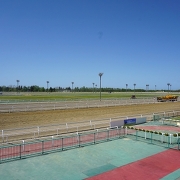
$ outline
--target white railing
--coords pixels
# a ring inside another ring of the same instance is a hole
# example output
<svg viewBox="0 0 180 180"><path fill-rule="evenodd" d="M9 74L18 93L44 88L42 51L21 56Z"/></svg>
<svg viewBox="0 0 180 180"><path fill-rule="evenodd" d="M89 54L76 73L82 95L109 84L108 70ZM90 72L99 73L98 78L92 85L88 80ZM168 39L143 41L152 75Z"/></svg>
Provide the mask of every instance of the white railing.
<svg viewBox="0 0 180 180"><path fill-rule="evenodd" d="M167 111L165 112L160 112L148 114L142 114L127 116L114 117L110 118L102 119L91 120L78 122L74 122L62 124L52 124L44 126L40 126L24 128L12 129L6 129L0 130L0 142L3 143L14 141L22 139L34 139L47 136L54 135L69 134L67 133L80 132L90 130L94 130L102 128L106 128L111 127L111 123L112 121L123 120L134 118L140 118L145 117L146 121L150 121L154 120L154 121L169 117L180 116L180 111Z"/></svg>
<svg viewBox="0 0 180 180"><path fill-rule="evenodd" d="M157 103L153 98L144 98L142 99L120 99L106 100L98 101L100 100L77 101L58 101L38 102L1 102L0 105L0 112L2 113L4 113L9 112L7 113L18 112L37 111L53 110L68 109L72 109L89 108L104 107L108 107L124 105L144 104Z"/></svg>

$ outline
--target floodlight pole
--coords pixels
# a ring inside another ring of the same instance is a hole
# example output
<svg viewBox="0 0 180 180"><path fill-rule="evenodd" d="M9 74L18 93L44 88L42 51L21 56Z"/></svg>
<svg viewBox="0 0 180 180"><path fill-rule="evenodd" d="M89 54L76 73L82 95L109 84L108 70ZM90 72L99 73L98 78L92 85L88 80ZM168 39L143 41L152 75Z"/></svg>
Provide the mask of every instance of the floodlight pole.
<svg viewBox="0 0 180 180"><path fill-rule="evenodd" d="M135 88L136 84L134 84L134 94L135 92Z"/></svg>
<svg viewBox="0 0 180 180"><path fill-rule="evenodd" d="M126 83L126 93L127 91L128 83L127 85Z"/></svg>
<svg viewBox="0 0 180 180"><path fill-rule="evenodd" d="M168 87L168 92L169 94L169 89L170 83L167 83Z"/></svg>
<svg viewBox="0 0 180 180"><path fill-rule="evenodd" d="M48 87L49 81L45 81L47 82L47 93L48 91Z"/></svg>
<svg viewBox="0 0 180 180"><path fill-rule="evenodd" d="M18 93L19 84L20 80L16 80L17 84L17 91Z"/></svg>
<svg viewBox="0 0 180 180"><path fill-rule="evenodd" d="M149 84L147 84L146 87L146 91L149 91Z"/></svg>
<svg viewBox="0 0 180 180"><path fill-rule="evenodd" d="M170 83L170 93L171 91L171 87L172 85Z"/></svg>
<svg viewBox="0 0 180 180"><path fill-rule="evenodd" d="M104 73L99 73L100 81L100 102L101 100L101 78L103 74Z"/></svg>
<svg viewBox="0 0 180 180"><path fill-rule="evenodd" d="M73 86L74 82L72 82L72 93L73 91Z"/></svg>
<svg viewBox="0 0 180 180"><path fill-rule="evenodd" d="M94 92L94 84L96 83L92 83L93 85L93 94Z"/></svg>

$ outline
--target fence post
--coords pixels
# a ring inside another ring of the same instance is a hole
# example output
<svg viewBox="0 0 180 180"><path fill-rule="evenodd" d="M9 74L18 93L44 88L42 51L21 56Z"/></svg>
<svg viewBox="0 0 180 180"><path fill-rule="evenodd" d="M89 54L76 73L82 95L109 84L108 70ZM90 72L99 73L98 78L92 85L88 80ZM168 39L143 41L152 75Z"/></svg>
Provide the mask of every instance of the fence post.
<svg viewBox="0 0 180 180"><path fill-rule="evenodd" d="M62 152L63 150L63 137L62 139Z"/></svg>
<svg viewBox="0 0 180 180"><path fill-rule="evenodd" d="M152 143L152 135L153 133L151 131L151 145Z"/></svg>
<svg viewBox="0 0 180 180"><path fill-rule="evenodd" d="M4 144L4 131L2 129L2 140Z"/></svg>
<svg viewBox="0 0 180 180"><path fill-rule="evenodd" d="M79 140L79 147L81 147L80 136L79 132L78 134Z"/></svg>
<svg viewBox="0 0 180 180"><path fill-rule="evenodd" d="M164 134L166 133L162 133L162 139L161 140L163 144L164 140L163 141L164 137Z"/></svg>
<svg viewBox="0 0 180 180"><path fill-rule="evenodd" d="M44 141L42 139L42 155L44 152Z"/></svg>
<svg viewBox="0 0 180 180"><path fill-rule="evenodd" d="M172 144L172 134L170 134L170 144Z"/></svg>
<svg viewBox="0 0 180 180"><path fill-rule="evenodd" d="M25 151L25 147L24 143L25 145L24 140L22 140L23 147L22 145L23 149L23 153Z"/></svg>
<svg viewBox="0 0 180 180"><path fill-rule="evenodd" d="M20 160L21 158L21 144L19 145L20 151Z"/></svg>
<svg viewBox="0 0 180 180"><path fill-rule="evenodd" d="M109 129L107 129L107 142L109 139Z"/></svg>
<svg viewBox="0 0 180 180"><path fill-rule="evenodd" d="M92 129L92 123L90 119L90 125Z"/></svg>
<svg viewBox="0 0 180 180"><path fill-rule="evenodd" d="M52 148L54 145L54 136L52 136Z"/></svg>
<svg viewBox="0 0 180 180"><path fill-rule="evenodd" d="M38 133L38 138L39 136L39 126L37 127Z"/></svg>
<svg viewBox="0 0 180 180"><path fill-rule="evenodd" d="M94 145L95 143L95 135L96 133L94 131Z"/></svg>
<svg viewBox="0 0 180 180"><path fill-rule="evenodd" d="M118 127L119 138L120 138L121 132L120 133L121 128Z"/></svg>
<svg viewBox="0 0 180 180"><path fill-rule="evenodd" d="M137 141L138 131L138 130L136 130L136 139Z"/></svg>
<svg viewBox="0 0 180 180"><path fill-rule="evenodd" d="M68 133L68 124L66 122L66 128Z"/></svg>
<svg viewBox="0 0 180 180"><path fill-rule="evenodd" d="M127 125L125 128L125 135L129 134L127 132Z"/></svg>

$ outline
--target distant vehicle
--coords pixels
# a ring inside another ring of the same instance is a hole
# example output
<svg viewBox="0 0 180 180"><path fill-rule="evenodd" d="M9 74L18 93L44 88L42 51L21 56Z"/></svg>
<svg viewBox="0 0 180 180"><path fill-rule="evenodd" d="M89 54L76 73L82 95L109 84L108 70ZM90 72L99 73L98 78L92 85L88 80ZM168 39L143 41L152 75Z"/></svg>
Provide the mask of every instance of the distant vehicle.
<svg viewBox="0 0 180 180"><path fill-rule="evenodd" d="M157 101L160 102L173 101L177 101L178 97L179 96L171 95L170 94L168 95L160 97L157 97Z"/></svg>
<svg viewBox="0 0 180 180"><path fill-rule="evenodd" d="M131 99L136 99L136 97L137 96L133 95L132 94Z"/></svg>

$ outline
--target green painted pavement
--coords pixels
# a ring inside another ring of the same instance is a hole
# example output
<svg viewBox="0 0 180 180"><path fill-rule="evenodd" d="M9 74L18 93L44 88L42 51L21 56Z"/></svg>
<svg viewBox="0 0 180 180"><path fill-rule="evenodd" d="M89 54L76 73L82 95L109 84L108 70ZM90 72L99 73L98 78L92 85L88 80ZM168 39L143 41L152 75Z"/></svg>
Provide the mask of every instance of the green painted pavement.
<svg viewBox="0 0 180 180"><path fill-rule="evenodd" d="M102 173L106 171L144 158L163 151L167 149L166 148L137 141L134 141L127 138L123 138L125 139L120 139L102 143L65 151L29 158L0 164L0 178L4 180L22 180L26 179L31 180L37 180L41 179L46 180L80 180L99 173Z"/></svg>

